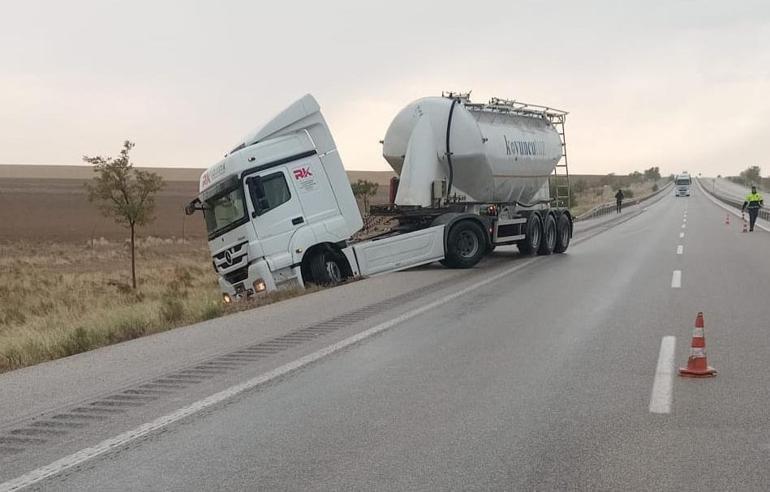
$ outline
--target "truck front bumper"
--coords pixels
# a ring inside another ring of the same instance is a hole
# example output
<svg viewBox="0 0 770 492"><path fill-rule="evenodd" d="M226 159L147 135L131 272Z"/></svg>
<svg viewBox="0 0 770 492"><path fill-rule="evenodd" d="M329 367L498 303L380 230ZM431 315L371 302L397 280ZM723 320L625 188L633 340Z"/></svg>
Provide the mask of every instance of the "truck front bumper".
<svg viewBox="0 0 770 492"><path fill-rule="evenodd" d="M272 275L267 263L264 259L260 259L251 263L248 267L248 274L245 280L232 284L219 275L218 282L225 302L229 302L241 300L273 290L276 288Z"/></svg>
<svg viewBox="0 0 770 492"><path fill-rule="evenodd" d="M239 301L282 288L296 287L303 288L304 284L302 279L300 266L288 267L272 272L265 258L261 258L249 264L247 277L243 280L232 284L219 275L218 280L225 302Z"/></svg>

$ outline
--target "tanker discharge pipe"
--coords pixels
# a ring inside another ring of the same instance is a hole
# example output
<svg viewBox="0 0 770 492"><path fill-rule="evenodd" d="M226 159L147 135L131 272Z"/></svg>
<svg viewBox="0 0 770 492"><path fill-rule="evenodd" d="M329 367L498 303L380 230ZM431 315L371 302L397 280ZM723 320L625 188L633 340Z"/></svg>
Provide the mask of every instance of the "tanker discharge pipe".
<svg viewBox="0 0 770 492"><path fill-rule="evenodd" d="M447 200L451 194L454 175L452 161L452 155L450 147L450 143L451 127L454 109L457 103L459 105L459 99L453 97L450 107L446 130L446 155L449 171L449 175L447 189Z"/></svg>

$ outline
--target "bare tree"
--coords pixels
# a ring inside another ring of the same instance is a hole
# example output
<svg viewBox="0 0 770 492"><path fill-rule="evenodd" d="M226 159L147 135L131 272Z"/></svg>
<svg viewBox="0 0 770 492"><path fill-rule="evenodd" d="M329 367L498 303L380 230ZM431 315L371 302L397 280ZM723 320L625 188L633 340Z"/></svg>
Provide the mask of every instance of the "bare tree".
<svg viewBox="0 0 770 492"><path fill-rule="evenodd" d="M368 214L369 206L369 198L375 196L379 188L379 184L371 181L359 179L351 185L351 187L355 197L361 199L363 202L364 210L364 214Z"/></svg>
<svg viewBox="0 0 770 492"><path fill-rule="evenodd" d="M135 227L148 224L154 220L153 212L155 205L154 195L164 187L163 179L155 173L135 169L129 158L129 152L136 144L126 140L118 158L97 156L93 157L84 156L83 160L93 165L96 175L91 182L86 184L89 201L96 203L103 215L114 219L116 223L126 226L130 231L131 271L133 289L137 288L135 261Z"/></svg>

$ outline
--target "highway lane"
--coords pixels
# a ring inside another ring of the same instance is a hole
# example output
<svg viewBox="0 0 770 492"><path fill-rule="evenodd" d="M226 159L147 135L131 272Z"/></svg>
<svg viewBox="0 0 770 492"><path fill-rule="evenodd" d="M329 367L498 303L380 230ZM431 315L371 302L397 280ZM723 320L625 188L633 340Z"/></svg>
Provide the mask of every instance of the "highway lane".
<svg viewBox="0 0 770 492"><path fill-rule="evenodd" d="M437 264L357 282L231 316L213 320L0 375L0 483L47 464L178 410L229 387L270 372L364 331L435 302L470 286L531 262L543 262L551 259L520 257L514 247L502 247L472 270L448 270ZM636 206L618 218L606 217L577 224L575 244L639 213L643 208Z"/></svg>
<svg viewBox="0 0 770 492"><path fill-rule="evenodd" d="M741 185L732 182L723 178L698 178L695 184L700 186L702 191L710 192L712 194L716 193L716 196L733 201L737 206L730 205L720 202L720 206L728 213L732 216L742 217L748 221L748 215L742 213L738 207L744 200L750 189ZM755 225L766 232L770 232L770 222L764 219L764 214L760 213ZM713 202L716 199L711 197Z"/></svg>
<svg viewBox="0 0 770 492"><path fill-rule="evenodd" d="M450 270L435 264L403 272L372 278L260 308L257 312L246 312L107 347L86 353L0 375L0 392L5 398L0 404L0 431L25 420L31 415L40 415L109 393L114 390L153 379L254 343L271 339L323 319L346 315L352 311L369 308L390 299L410 293L409 300L418 300L447 288L459 288L521 260L515 247L502 247L472 270ZM576 242L615 224L619 218L608 216L575 225ZM640 212L642 207L633 207L620 220ZM394 310L409 304L402 303L386 309L391 318Z"/></svg>
<svg viewBox="0 0 770 492"><path fill-rule="evenodd" d="M267 488L510 488L533 489L572 488L690 488L702 483L712 488L768 487L768 437L764 415L770 396L761 384L768 371L762 364L768 349L761 322L764 307L755 296L770 270L764 263L752 264L745 253L768 245L768 234L741 235L737 226L724 226L720 210L697 193L690 199L666 198L636 218L572 247L570 254L541 260L439 308L411 319L371 340L322 360L296 374L180 422L132 444L119 453L106 454L42 485L53 490ZM721 371L717 379L706 381L674 381L671 414L652 414L647 410L662 336L677 336L676 362L685 362L694 314L705 310L711 362ZM672 272L681 271L681 288L671 289Z"/></svg>

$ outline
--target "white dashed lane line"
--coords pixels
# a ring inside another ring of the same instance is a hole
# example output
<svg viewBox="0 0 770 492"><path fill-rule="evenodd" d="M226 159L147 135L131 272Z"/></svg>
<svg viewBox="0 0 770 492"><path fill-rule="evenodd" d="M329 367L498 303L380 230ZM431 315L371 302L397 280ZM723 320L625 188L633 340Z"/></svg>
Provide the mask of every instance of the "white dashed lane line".
<svg viewBox="0 0 770 492"><path fill-rule="evenodd" d="M681 270L674 270L672 275L671 284L671 288L681 288L682 277L682 273Z"/></svg>
<svg viewBox="0 0 770 492"><path fill-rule="evenodd" d="M680 238L684 238L685 234L684 232L680 232L679 236Z"/></svg>
<svg viewBox="0 0 770 492"><path fill-rule="evenodd" d="M683 245L678 245L677 248L676 254L678 255L682 255L683 253Z"/></svg>

